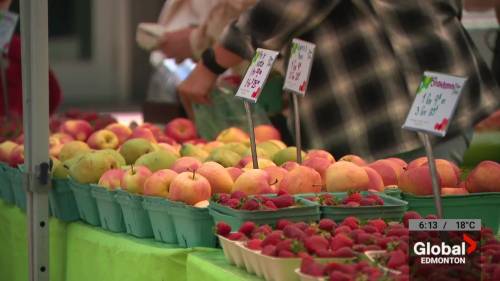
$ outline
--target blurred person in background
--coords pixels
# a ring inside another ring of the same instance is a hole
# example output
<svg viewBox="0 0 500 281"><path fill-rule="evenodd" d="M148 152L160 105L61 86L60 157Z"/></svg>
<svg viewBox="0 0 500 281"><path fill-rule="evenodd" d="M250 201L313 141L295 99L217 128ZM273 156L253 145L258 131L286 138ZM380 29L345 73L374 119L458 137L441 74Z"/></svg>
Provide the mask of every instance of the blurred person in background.
<svg viewBox="0 0 500 281"><path fill-rule="evenodd" d="M311 1L299 0L262 0L227 27L223 35L211 51L214 55L211 61L200 61L191 74L177 89L190 102L207 103L210 99L209 93L217 77L213 65L223 68L230 67L252 57L257 46L278 51L290 44L292 38L297 37L317 44L307 95L302 100L300 107L304 148L320 148L328 150L339 156L351 153L357 154L369 160L389 156L395 156L410 159L426 154L417 133L401 129L424 71L429 70L468 78L455 114L445 138L433 139L435 156L460 163L472 137L472 125L498 107L499 96L497 86L487 66L480 56L460 21L462 2L453 0L399 1L374 0L370 1L320 0Z"/></svg>
<svg viewBox="0 0 500 281"><path fill-rule="evenodd" d="M8 100L8 112L5 112L4 107L4 86L0 85L0 116L12 115L19 119L22 115L23 98L22 100L22 76L21 45L20 37L18 34L14 34L9 44L2 49L2 59L7 63L6 73ZM51 115L56 111L62 100L62 94L60 86L53 72L49 69L49 112ZM0 11L7 11L11 4L12 0L0 0ZM2 76L0 74L0 84L5 82L1 80Z"/></svg>

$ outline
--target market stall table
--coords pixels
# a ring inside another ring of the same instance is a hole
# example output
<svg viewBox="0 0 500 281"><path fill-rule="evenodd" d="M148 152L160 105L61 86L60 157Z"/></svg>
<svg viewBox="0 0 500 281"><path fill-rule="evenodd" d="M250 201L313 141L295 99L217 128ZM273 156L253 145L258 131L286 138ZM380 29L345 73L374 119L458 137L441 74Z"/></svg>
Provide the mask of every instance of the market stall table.
<svg viewBox="0 0 500 281"><path fill-rule="evenodd" d="M50 231L50 243L51 281L85 281L89 280L100 281L146 280L186 280L186 263L189 252L209 252L215 250L203 248L180 248L176 245L163 244L149 239L138 239L125 234L119 234L108 232L97 227L93 227L80 222L66 224L51 218ZM26 229L26 216L17 207L7 204L0 200L0 280L18 281L27 280L28 266Z"/></svg>

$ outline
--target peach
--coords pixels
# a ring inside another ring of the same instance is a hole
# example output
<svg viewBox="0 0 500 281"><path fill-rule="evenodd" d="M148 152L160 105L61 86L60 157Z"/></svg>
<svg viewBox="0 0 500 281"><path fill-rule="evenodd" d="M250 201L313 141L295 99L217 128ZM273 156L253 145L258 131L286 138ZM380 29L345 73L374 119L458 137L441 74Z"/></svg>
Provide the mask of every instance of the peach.
<svg viewBox="0 0 500 281"><path fill-rule="evenodd" d="M99 186L107 188L111 190L118 189L120 188L121 182L122 179L125 173L125 170L121 169L111 169L102 174L99 180L98 184Z"/></svg>
<svg viewBox="0 0 500 281"><path fill-rule="evenodd" d="M59 143L64 144L68 142L73 141L74 139L71 135L63 133L57 133L53 134L49 137L58 140Z"/></svg>
<svg viewBox="0 0 500 281"><path fill-rule="evenodd" d="M441 194L442 196L451 195L466 195L470 193L464 188L457 188L453 187L449 188L448 187L444 187L442 188L441 189Z"/></svg>
<svg viewBox="0 0 500 281"><path fill-rule="evenodd" d="M281 140L281 135L279 131L274 127L270 125L259 125L254 128L256 142L262 142L270 140Z"/></svg>
<svg viewBox="0 0 500 281"><path fill-rule="evenodd" d="M408 163L407 169L411 169L424 165L428 161L427 157L421 157L417 158Z"/></svg>
<svg viewBox="0 0 500 281"><path fill-rule="evenodd" d="M426 163L418 167L409 169L401 174L398 181L398 185L402 191L418 195L429 195L433 194L431 177L428 165ZM448 161L438 161L439 159L436 162L436 168L438 173L440 185L442 187L457 187L459 180L456 170L452 167Z"/></svg>
<svg viewBox="0 0 500 281"><path fill-rule="evenodd" d="M178 173L189 171L191 172L198 169L202 164L202 162L198 159L194 157L186 156L187 157L182 157L176 160L171 168L173 170Z"/></svg>
<svg viewBox="0 0 500 281"><path fill-rule="evenodd" d="M404 172L404 168L400 164L393 160L385 159L381 159L383 160L378 160L369 164L368 167L373 169L382 177L383 183L386 186L393 185L397 185L399 176Z"/></svg>
<svg viewBox="0 0 500 281"><path fill-rule="evenodd" d="M467 190L471 193L482 192L500 192L500 164L496 162L492 161L482 161L473 169L467 177L465 185Z"/></svg>
<svg viewBox="0 0 500 281"><path fill-rule="evenodd" d="M281 167L288 171L290 171L298 167L299 166L301 166L296 162L292 161L288 161L279 166Z"/></svg>
<svg viewBox="0 0 500 281"><path fill-rule="evenodd" d="M321 191L322 187L322 180L320 174L312 168L304 166L299 166L286 174L280 183L279 189L288 192L289 194L308 193L316 193Z"/></svg>
<svg viewBox="0 0 500 281"><path fill-rule="evenodd" d="M405 170L408 168L408 163L402 159L401 158L393 157L389 157L391 158L387 158L385 159L391 161L401 167Z"/></svg>
<svg viewBox="0 0 500 281"><path fill-rule="evenodd" d="M83 120L74 119L72 120L68 120L63 123L61 127L61 132L64 133L68 134L74 138L75 140L82 141L86 141L87 139L93 131L92 127L87 121Z"/></svg>
<svg viewBox="0 0 500 281"><path fill-rule="evenodd" d="M359 166L363 166L367 164L366 161L359 156L351 154L347 154L349 155L345 155L338 160L340 161L344 161L351 162Z"/></svg>
<svg viewBox="0 0 500 281"><path fill-rule="evenodd" d="M370 177L367 173L365 169L351 162L347 161L339 161L334 163L329 166L326 172L326 187L327 191L332 192L343 192L351 190L367 190L370 182Z"/></svg>
<svg viewBox="0 0 500 281"><path fill-rule="evenodd" d="M122 124L118 123L112 123L105 127L105 129L106 129L113 132L118 138L119 142L120 145L124 143L132 134L132 130L128 127Z"/></svg>
<svg viewBox="0 0 500 281"><path fill-rule="evenodd" d="M101 130L95 131L95 132L91 134L87 141L87 143L91 148L96 149L115 149L117 148L119 144L119 140L117 136L111 131L109 130L103 129Z"/></svg>
<svg viewBox="0 0 500 281"><path fill-rule="evenodd" d="M323 150L316 149L312 150L309 150L307 154L306 155L305 160L312 158L324 158L331 161L330 162L330 163L334 163L335 161L335 159L332 154L327 151Z"/></svg>
<svg viewBox="0 0 500 281"><path fill-rule="evenodd" d="M210 183L206 178L199 174L194 171L192 172L185 172L181 173L174 178L170 186L169 194L169 198L174 201L179 201L183 202L187 204L194 205L201 201L208 200L212 194Z"/></svg>
<svg viewBox="0 0 500 281"><path fill-rule="evenodd" d="M146 180L144 184L144 195L153 196L157 196L161 197L168 198L170 185L174 178L178 175L175 171L168 169L163 169L155 172L149 177Z"/></svg>
<svg viewBox="0 0 500 281"><path fill-rule="evenodd" d="M225 143L236 142L247 142L249 141L249 137L247 133L240 129L235 127L231 127L222 131L217 137L216 140L217 141Z"/></svg>
<svg viewBox="0 0 500 281"><path fill-rule="evenodd" d="M223 166L216 162L206 162L201 165L196 171L201 175L205 177L209 182L211 187L212 194L219 193L230 193L233 187L234 183L232 176L230 174Z"/></svg>
<svg viewBox="0 0 500 281"><path fill-rule="evenodd" d="M270 181L272 186L278 186L278 188L281 181L282 181L286 174L288 174L288 171L283 168L275 166L271 166L263 169L265 171L269 174L270 178Z"/></svg>
<svg viewBox="0 0 500 281"><path fill-rule="evenodd" d="M461 170L453 163L447 160L443 159L435 159L436 166L440 175L441 182L441 186L454 187L458 185L461 175ZM423 166L428 166L428 161L426 157L422 157L416 159L409 163L408 170Z"/></svg>
<svg viewBox="0 0 500 281"><path fill-rule="evenodd" d="M131 135L129 139L141 138L149 141L152 143L156 143L157 141L153 133L150 129L143 127L138 127L133 130Z"/></svg>
<svg viewBox="0 0 500 281"><path fill-rule="evenodd" d="M381 176L373 169L369 167L365 166L363 168L367 174L369 178L369 182L367 186L367 189L370 190L374 190L383 191L384 187L384 183Z"/></svg>
<svg viewBox="0 0 500 281"><path fill-rule="evenodd" d="M243 170L241 168L233 167L229 167L225 168L228 172L234 181L243 173Z"/></svg>
<svg viewBox="0 0 500 281"><path fill-rule="evenodd" d="M266 171L258 169L252 169L245 172L238 177L235 182L232 192L241 191L248 195L268 193L272 193L272 188L269 186L272 184L271 179L269 175Z"/></svg>
<svg viewBox="0 0 500 281"><path fill-rule="evenodd" d="M326 179L326 171L328 168L332 163L331 159L327 158L317 157L311 157L313 158L308 158L301 164L307 167L309 167L313 169L319 173L322 179L322 183L324 184Z"/></svg>

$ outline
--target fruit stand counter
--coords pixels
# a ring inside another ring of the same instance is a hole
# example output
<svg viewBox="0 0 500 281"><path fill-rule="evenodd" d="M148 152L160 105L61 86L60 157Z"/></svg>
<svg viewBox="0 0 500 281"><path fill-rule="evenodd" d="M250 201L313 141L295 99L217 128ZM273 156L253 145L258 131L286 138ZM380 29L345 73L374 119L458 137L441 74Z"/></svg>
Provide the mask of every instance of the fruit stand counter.
<svg viewBox="0 0 500 281"><path fill-rule="evenodd" d="M246 270L238 268L228 263L221 249L216 251L208 252L197 252L189 254L187 261L187 281L199 281L201 276L203 276L202 280L207 281L229 281L227 280L236 281L262 281L264 280L253 274L248 273Z"/></svg>
<svg viewBox="0 0 500 281"><path fill-rule="evenodd" d="M186 262L188 254L195 251L205 252L214 250L179 248L175 245L171 245L160 243L147 239L137 239L124 234L116 234L78 222L67 224L51 218L50 227L50 260L51 266L50 281L82 281L93 280L97 281L130 280L155 280L186 280ZM26 229L26 217L16 206L6 204L0 200L0 280L19 281L28 279L28 263Z"/></svg>

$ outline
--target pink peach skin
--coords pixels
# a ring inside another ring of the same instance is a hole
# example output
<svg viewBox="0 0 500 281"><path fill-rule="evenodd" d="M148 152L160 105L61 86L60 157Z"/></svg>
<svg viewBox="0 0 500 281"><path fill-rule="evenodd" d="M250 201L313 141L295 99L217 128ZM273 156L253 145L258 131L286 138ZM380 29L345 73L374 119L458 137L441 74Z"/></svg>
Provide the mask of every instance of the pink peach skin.
<svg viewBox="0 0 500 281"><path fill-rule="evenodd" d="M272 190L270 186L272 183L269 175L266 171L257 169L252 169L245 172L239 176L235 182L232 192L239 191L243 192L248 195L259 194L272 193Z"/></svg>
<svg viewBox="0 0 500 281"><path fill-rule="evenodd" d="M351 154L349 154L340 158L339 161L344 161L351 162L359 166L364 166L367 164L366 161L359 156Z"/></svg>
<svg viewBox="0 0 500 281"><path fill-rule="evenodd" d="M500 164L493 161L482 161L471 171L466 180L465 184L466 188L470 193L483 192L500 192Z"/></svg>
<svg viewBox="0 0 500 281"><path fill-rule="evenodd" d="M326 187L327 191L332 192L344 192L352 190L358 191L367 190L370 183L370 178L365 169L351 162L347 161L337 161L328 167L326 174Z"/></svg>
<svg viewBox="0 0 500 281"><path fill-rule="evenodd" d="M220 193L230 193L234 185L234 181L229 173L223 166L216 162L205 162L196 170L199 174L205 177L209 182L212 189L213 194Z"/></svg>
<svg viewBox="0 0 500 281"><path fill-rule="evenodd" d="M142 138L147 140L151 142L152 143L156 143L157 141L153 133L150 129L142 127L138 127L133 130L131 135L129 139Z"/></svg>
<svg viewBox="0 0 500 281"><path fill-rule="evenodd" d="M418 195L429 195L433 194L432 187L432 183L429 168L426 164L415 168L409 169L401 174L398 185L402 191L413 194ZM439 177L439 181L440 187L457 187L459 182L459 178L456 173L456 170L452 167L448 161L436 161L436 166Z"/></svg>
<svg viewBox="0 0 500 281"><path fill-rule="evenodd" d="M334 163L335 161L335 159L332 154L328 152L329 151L314 149L316 150L312 150L308 151L307 156L306 154L305 160L312 158L324 158L330 160L330 163Z"/></svg>
<svg viewBox="0 0 500 281"><path fill-rule="evenodd" d="M385 190L384 189L384 183L381 176L373 169L369 167L365 166L363 168L367 174L369 178L369 182L367 186L367 189L371 189L381 191Z"/></svg>
<svg viewBox="0 0 500 281"><path fill-rule="evenodd" d="M243 172L243 170L241 168L233 167L227 167L225 168L231 176L234 182Z"/></svg>
<svg viewBox="0 0 500 281"><path fill-rule="evenodd" d="M323 183L321 177L319 173L313 169L305 166L300 166L287 173L280 183L279 190L284 190L290 194L307 193L316 193L321 191Z"/></svg>
<svg viewBox="0 0 500 281"><path fill-rule="evenodd" d="M281 140L281 135L279 131L274 127L270 125L257 125L254 130L257 143L262 142L269 140Z"/></svg>
<svg viewBox="0 0 500 281"><path fill-rule="evenodd" d="M326 171L328 168L332 163L331 159L318 157L314 157L312 158L308 158L301 164L307 167L309 167L313 169L319 173L322 179L322 183L325 184L326 178Z"/></svg>
<svg viewBox="0 0 500 281"><path fill-rule="evenodd" d="M270 166L263 169L265 171L269 174L270 178L271 185L274 186L279 186L280 183L286 175L287 173L288 175L288 171L283 168L276 166Z"/></svg>
<svg viewBox="0 0 500 281"><path fill-rule="evenodd" d="M387 159L377 160L367 166L373 169L382 177L384 186L397 185L399 176L404 172L404 168L396 162L392 160Z"/></svg>
<svg viewBox="0 0 500 281"><path fill-rule="evenodd" d="M281 165L281 167L288 171L290 171L300 166L297 162L289 161L286 162Z"/></svg>

